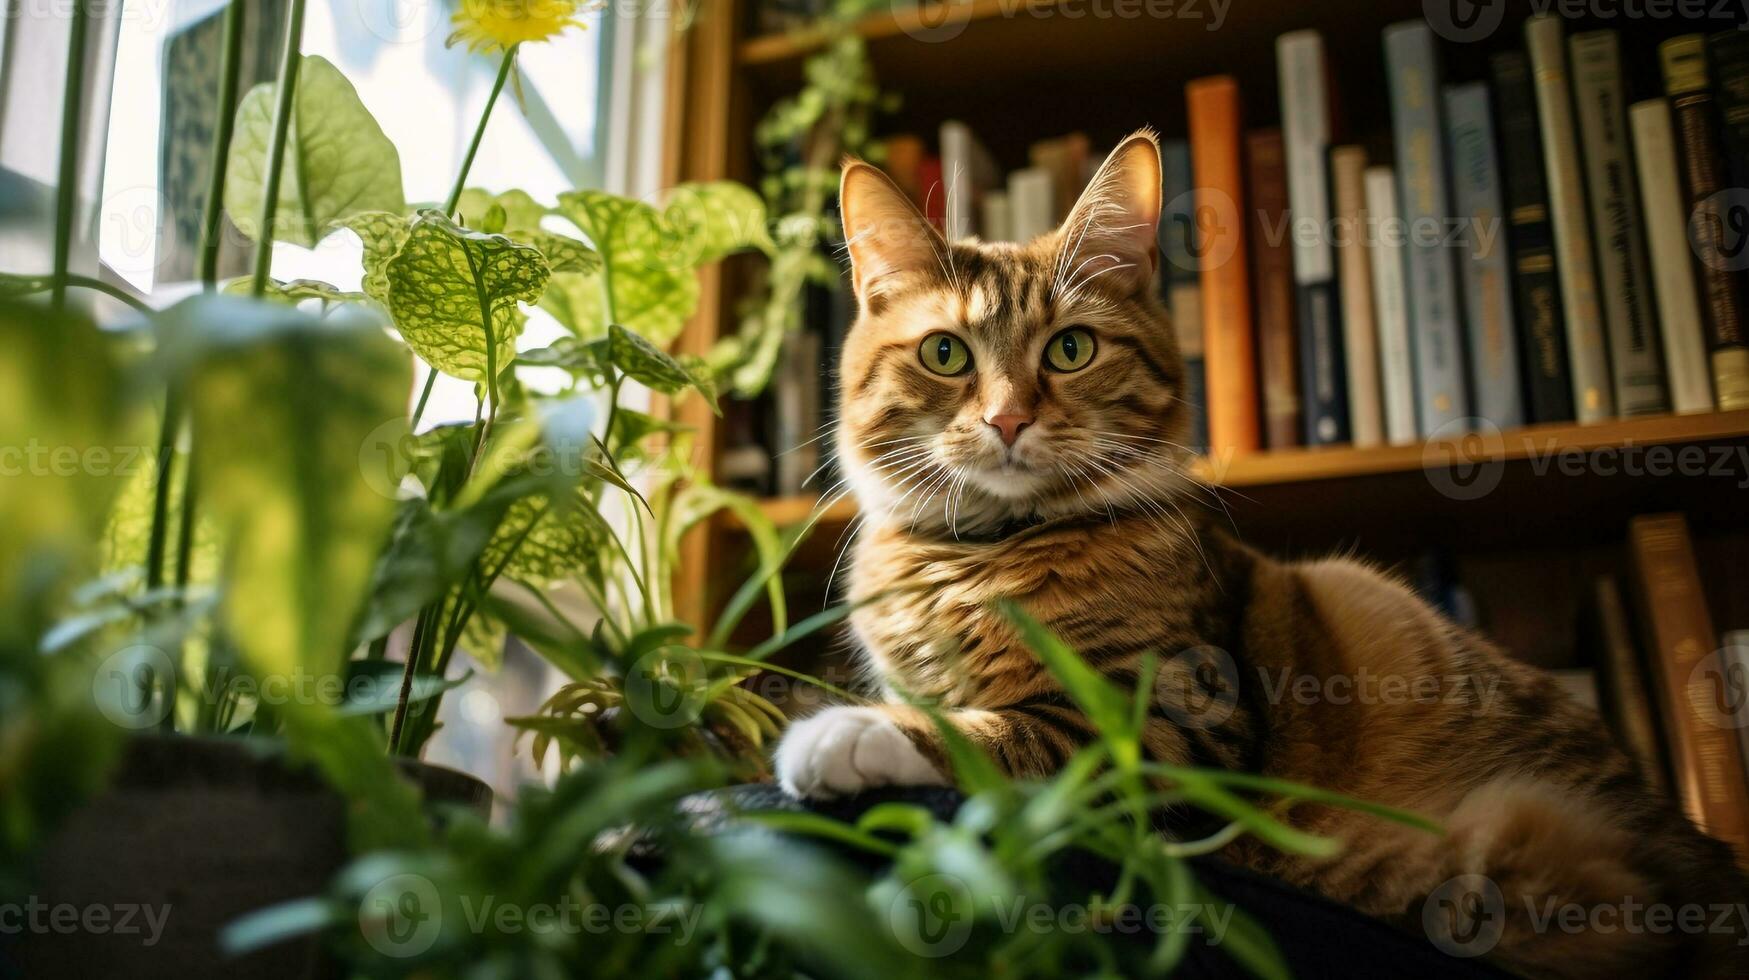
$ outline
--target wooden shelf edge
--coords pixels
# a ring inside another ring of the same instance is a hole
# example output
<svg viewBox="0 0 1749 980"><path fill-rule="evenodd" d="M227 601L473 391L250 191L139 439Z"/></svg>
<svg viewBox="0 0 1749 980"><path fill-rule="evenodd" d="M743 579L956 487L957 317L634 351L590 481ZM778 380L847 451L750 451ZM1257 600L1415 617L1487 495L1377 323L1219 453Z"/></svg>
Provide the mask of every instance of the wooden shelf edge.
<svg viewBox="0 0 1749 980"><path fill-rule="evenodd" d="M979 21L1016 16L1033 7L1053 6L1064 0L927 0L914 7L866 15L855 24L855 33L865 40L878 40L908 34L921 38L957 36L958 32ZM744 66L770 65L802 58L822 48L830 36L825 31L804 29L758 35L742 41L737 48L737 61Z"/></svg>
<svg viewBox="0 0 1749 980"><path fill-rule="evenodd" d="M1525 427L1511 430L1470 433L1447 440L1359 449L1342 447L1279 450L1237 456L1223 462L1204 457L1194 462L1193 474L1210 486L1239 488L1377 476L1437 468L1458 463L1509 462L1571 453L1641 446L1702 443L1725 439L1749 438L1749 410L1732 411L1610 420L1586 425L1566 423ZM806 495L763 499L759 504L761 512L780 526L792 526L815 518L820 504L816 497ZM854 518L857 508L846 496L817 516L822 526L841 526ZM731 518L728 527L741 526Z"/></svg>

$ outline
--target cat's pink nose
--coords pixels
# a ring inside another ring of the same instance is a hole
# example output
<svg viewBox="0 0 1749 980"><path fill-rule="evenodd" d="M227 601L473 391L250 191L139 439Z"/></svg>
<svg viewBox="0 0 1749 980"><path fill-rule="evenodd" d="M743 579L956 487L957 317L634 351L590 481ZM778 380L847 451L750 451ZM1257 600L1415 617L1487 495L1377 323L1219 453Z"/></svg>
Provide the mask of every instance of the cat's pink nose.
<svg viewBox="0 0 1749 980"><path fill-rule="evenodd" d="M1012 447L1017 440L1022 430L1033 423L1033 418L1027 415L1017 414L999 414L986 417L985 422L998 430L1005 445Z"/></svg>

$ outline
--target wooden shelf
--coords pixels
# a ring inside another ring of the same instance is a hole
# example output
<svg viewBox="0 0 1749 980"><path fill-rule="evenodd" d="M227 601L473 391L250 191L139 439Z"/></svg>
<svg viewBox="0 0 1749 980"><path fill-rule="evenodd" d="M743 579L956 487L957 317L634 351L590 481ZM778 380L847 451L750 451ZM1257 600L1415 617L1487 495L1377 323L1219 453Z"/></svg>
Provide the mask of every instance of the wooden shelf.
<svg viewBox="0 0 1749 980"><path fill-rule="evenodd" d="M1697 445L1716 442L1749 440L1749 410L1687 415L1667 415L1610 421L1588 425L1558 424L1526 427L1505 432L1468 434L1460 442L1442 441L1361 449L1345 447L1282 450L1239 456L1225 462L1203 457L1193 465L1196 476L1210 486L1237 489L1288 486L1406 474L1445 467L1456 461L1484 463L1550 459L1566 454L1655 445ZM812 496L769 498L760 502L761 512L781 526L797 525L815 517L819 500ZM844 498L818 516L820 528L845 526L857 513L854 502ZM1304 496L1308 504L1320 502L1320 494Z"/></svg>
<svg viewBox="0 0 1749 980"><path fill-rule="evenodd" d="M928 37L936 33L944 34L968 28L974 23L1028 12L1028 8L1057 6L1062 0L939 0L914 7L867 15L856 24L855 33L867 41L904 36ZM804 29L756 36L740 42L736 58L743 65L754 66L796 61L820 49L827 38L821 31Z"/></svg>

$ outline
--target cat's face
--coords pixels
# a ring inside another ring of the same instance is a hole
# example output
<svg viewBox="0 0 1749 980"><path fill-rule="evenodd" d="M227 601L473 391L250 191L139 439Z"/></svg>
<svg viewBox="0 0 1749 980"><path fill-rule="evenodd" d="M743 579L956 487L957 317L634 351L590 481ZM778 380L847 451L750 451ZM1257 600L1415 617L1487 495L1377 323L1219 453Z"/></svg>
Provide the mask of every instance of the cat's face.
<svg viewBox="0 0 1749 980"><path fill-rule="evenodd" d="M946 243L884 175L864 163L846 165L841 197L860 313L842 352L838 452L849 481L870 517L956 534L985 534L1012 521L1125 509L1155 510L1180 474L1187 417L1181 401L1182 365L1164 310L1155 295L1160 176L1157 146L1146 133L1130 137L1109 158L1060 229L1027 244Z"/></svg>

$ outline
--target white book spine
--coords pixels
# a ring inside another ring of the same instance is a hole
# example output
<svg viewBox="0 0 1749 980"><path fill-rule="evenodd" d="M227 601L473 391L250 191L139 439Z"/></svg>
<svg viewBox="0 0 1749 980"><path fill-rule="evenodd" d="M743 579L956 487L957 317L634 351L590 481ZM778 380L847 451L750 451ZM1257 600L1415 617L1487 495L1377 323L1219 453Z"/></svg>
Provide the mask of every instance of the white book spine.
<svg viewBox="0 0 1749 980"><path fill-rule="evenodd" d="M1578 141L1566 64L1562 20L1544 13L1528 19L1524 28L1532 71L1549 193L1550 219L1565 318L1576 416L1579 422L1596 422L1613 416L1615 410L1585 195L1583 171L1578 160Z"/></svg>
<svg viewBox="0 0 1749 980"><path fill-rule="evenodd" d="M1393 444L1414 443L1418 437L1405 275L1405 240L1397 198L1397 184L1393 168L1387 166L1369 167L1364 173L1365 200L1368 222L1363 231L1369 252L1386 439Z"/></svg>
<svg viewBox="0 0 1749 980"><path fill-rule="evenodd" d="M1009 193L1011 230L1013 241L1024 243L1049 232L1056 226L1051 174L1042 168L1030 167L1012 172L1009 179Z"/></svg>
<svg viewBox="0 0 1749 980"><path fill-rule="evenodd" d="M1635 103L1630 109L1630 121L1657 306L1673 409L1680 413L1708 412L1714 407L1698 292L1690 253L1670 109L1667 100L1660 98Z"/></svg>
<svg viewBox="0 0 1749 980"><path fill-rule="evenodd" d="M1001 242L1013 240L1009 194L1005 191L992 190L986 193L982 203L979 230L982 241Z"/></svg>
<svg viewBox="0 0 1749 980"><path fill-rule="evenodd" d="M1280 35L1276 43L1287 188L1293 229L1294 277L1297 284L1329 282L1334 276L1334 254L1328 231L1330 212L1326 150L1331 139L1323 38L1317 31L1303 30Z"/></svg>
<svg viewBox="0 0 1749 980"><path fill-rule="evenodd" d="M943 181L945 185L945 234L948 241L956 241L974 234L976 230L976 195L974 191L973 135L965 124L953 121L942 123L939 132Z"/></svg>

